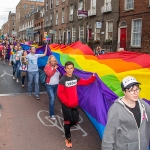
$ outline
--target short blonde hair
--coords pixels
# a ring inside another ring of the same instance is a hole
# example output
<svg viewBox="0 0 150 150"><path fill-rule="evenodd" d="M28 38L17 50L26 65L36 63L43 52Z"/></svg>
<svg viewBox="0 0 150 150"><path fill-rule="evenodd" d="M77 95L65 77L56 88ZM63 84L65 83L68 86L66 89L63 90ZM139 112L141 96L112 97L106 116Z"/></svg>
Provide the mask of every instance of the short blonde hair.
<svg viewBox="0 0 150 150"><path fill-rule="evenodd" d="M56 59L57 58L53 55L50 55L48 59L48 62L47 63L49 64L52 57ZM57 60L56 61L57 63Z"/></svg>

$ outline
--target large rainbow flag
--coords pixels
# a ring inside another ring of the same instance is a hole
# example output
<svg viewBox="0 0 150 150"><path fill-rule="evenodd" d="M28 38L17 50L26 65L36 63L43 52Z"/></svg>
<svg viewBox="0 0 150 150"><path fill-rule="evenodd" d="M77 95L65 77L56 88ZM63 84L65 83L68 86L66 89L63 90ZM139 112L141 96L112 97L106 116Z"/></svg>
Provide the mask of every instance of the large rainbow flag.
<svg viewBox="0 0 150 150"><path fill-rule="evenodd" d="M78 88L79 102L80 106L85 112L97 130L101 139L106 125L107 119L107 114L110 107L113 103L118 97L123 95L120 85L121 80L126 76L130 75L135 77L141 84L142 89L139 97L144 98L150 105L150 93L149 95L150 87L150 55L126 51L110 53L104 54L97 57L93 54L92 50L86 45L85 45L80 42L76 42L68 46L55 44L49 45L50 50L46 56L42 58L39 58L39 67L45 66L49 55L54 54L57 59L59 63L59 68L60 72L64 74L65 72L63 67L65 62L69 60L74 62L76 70L73 72L77 75L85 79L89 78L93 73L97 73L97 80L90 85L86 86L79 86ZM41 47L37 49L37 53L43 53L45 48Z"/></svg>

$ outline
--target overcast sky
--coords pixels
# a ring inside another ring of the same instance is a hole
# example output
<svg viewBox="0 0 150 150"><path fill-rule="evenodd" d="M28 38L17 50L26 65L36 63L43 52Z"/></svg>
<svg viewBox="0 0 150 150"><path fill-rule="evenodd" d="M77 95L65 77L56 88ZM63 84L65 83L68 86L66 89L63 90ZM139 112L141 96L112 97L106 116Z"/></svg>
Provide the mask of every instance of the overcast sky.
<svg viewBox="0 0 150 150"><path fill-rule="evenodd" d="M10 10L13 14L15 11L16 5L18 4L20 0L0 0L0 27L1 29L2 25L8 21L8 16Z"/></svg>

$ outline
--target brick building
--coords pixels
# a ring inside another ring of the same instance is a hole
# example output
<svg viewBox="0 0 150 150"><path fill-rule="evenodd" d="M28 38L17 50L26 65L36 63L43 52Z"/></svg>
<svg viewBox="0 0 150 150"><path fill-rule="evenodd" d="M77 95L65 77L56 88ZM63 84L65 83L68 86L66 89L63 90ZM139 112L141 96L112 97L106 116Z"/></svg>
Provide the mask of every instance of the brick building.
<svg viewBox="0 0 150 150"><path fill-rule="evenodd" d="M8 21L2 25L1 30L2 36L3 34L5 38L6 37L8 36Z"/></svg>
<svg viewBox="0 0 150 150"><path fill-rule="evenodd" d="M118 37L117 31L118 31L119 9L119 1L117 0L101 0L103 1L97 0L61 0L51 1L45 0L44 6L46 11L45 14L44 21L45 19L45 30L51 37L51 39L55 39L55 42L70 43L79 40L83 42L83 43L87 43L92 42L92 44L96 44L96 42L103 47L106 48L106 41L109 41L109 49L111 47L110 46L115 50L117 46L117 41ZM78 16L78 11L86 11L88 12L88 16ZM52 33L50 35L50 32L54 32Z"/></svg>
<svg viewBox="0 0 150 150"><path fill-rule="evenodd" d="M34 11L30 12L23 17L25 18L20 21L19 29L18 34L19 32L19 38L22 39L30 40L34 40L33 34L34 22L34 15L36 12L37 11ZM29 29L31 33L32 31L32 34L31 35L27 34L27 33Z"/></svg>
<svg viewBox="0 0 150 150"><path fill-rule="evenodd" d="M54 20L53 24L54 36L55 34L54 38L54 42L62 43L66 44L64 43L67 43L67 37L66 33L67 31L68 15L67 16L68 12L68 1L70 0L58 0L54 1Z"/></svg>
<svg viewBox="0 0 150 150"><path fill-rule="evenodd" d="M44 16L44 31L47 32L47 33L51 40L49 41L52 43L53 43L55 39L54 38L54 32L55 34L54 28L55 24L54 15L54 4L53 0L45 0L44 3L44 7L45 11Z"/></svg>
<svg viewBox="0 0 150 150"><path fill-rule="evenodd" d="M150 0L141 1L139 0L124 0L120 1L120 18L118 24L118 42L119 46L125 49L133 51L141 52L145 52L149 53L150 51L150 31L149 27L150 13Z"/></svg>
<svg viewBox="0 0 150 150"><path fill-rule="evenodd" d="M10 10L8 17L8 30L7 34L8 32L8 37L12 37L10 36L16 37L17 36L16 33L15 28L15 24L16 14L15 13L11 13L11 12Z"/></svg>
<svg viewBox="0 0 150 150"><path fill-rule="evenodd" d="M30 12L32 12L35 8L39 7L44 6L44 0L33 0L35 1L31 0L20 0L20 1L16 7L16 20L15 25L16 23L15 30L17 31L19 30L19 26L22 20L24 20L24 16ZM19 32L18 34L17 32L17 37L20 38Z"/></svg>
<svg viewBox="0 0 150 150"><path fill-rule="evenodd" d="M34 24L34 29L33 27L34 33L34 40L40 45L42 45L44 32L44 9L43 8L45 7L42 7L38 12L34 14L35 18L34 16L35 19Z"/></svg>

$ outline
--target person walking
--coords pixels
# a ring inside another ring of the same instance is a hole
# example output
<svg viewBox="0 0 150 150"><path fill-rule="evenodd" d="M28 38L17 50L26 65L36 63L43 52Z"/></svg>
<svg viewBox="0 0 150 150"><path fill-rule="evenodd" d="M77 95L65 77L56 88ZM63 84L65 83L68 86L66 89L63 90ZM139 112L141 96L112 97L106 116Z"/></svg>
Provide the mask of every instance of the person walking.
<svg viewBox="0 0 150 150"><path fill-rule="evenodd" d="M39 94L39 75L38 64L37 62L39 57L41 57L46 56L47 52L47 45L46 45L44 54L35 54L36 50L36 48L35 47L31 47L30 53L26 56L28 63L28 93L30 97L32 94L32 85L34 79L35 87L35 95L37 100L39 100L40 99Z"/></svg>
<svg viewBox="0 0 150 150"><path fill-rule="evenodd" d="M22 54L21 60L21 64L20 68L22 83L22 88L24 88L24 85L25 79L27 75L27 68L28 62L26 56L27 56L27 52L25 49Z"/></svg>
<svg viewBox="0 0 150 150"><path fill-rule="evenodd" d="M131 76L127 76L122 80L121 85L122 90L124 94L124 96L123 97L119 97L110 108L108 114L108 119L104 133L102 140L102 150L148 150L149 148L150 132L150 107L148 103L147 103L143 100L139 98L140 90L140 82L138 82L135 78Z"/></svg>
<svg viewBox="0 0 150 150"><path fill-rule="evenodd" d="M96 78L94 74L89 78L90 79L85 80L73 74L74 68L74 63L70 61L67 61L65 64L65 69L66 73L60 80L58 86L57 94L62 104L62 109L64 120L64 128L66 140L65 141L67 147L71 148L72 146L71 135L70 131L70 127L78 123L79 121L79 111L77 89L77 85L88 85L93 82L94 82Z"/></svg>
<svg viewBox="0 0 150 150"><path fill-rule="evenodd" d="M46 87L49 98L49 112L51 119L55 120L56 119L54 115L54 102L56 98L56 94L57 88L59 82L60 76L60 72L56 69L58 68L57 61L55 57L56 56L50 55L52 56L49 56L47 65L45 66L44 71L45 72L47 77L46 80Z"/></svg>
<svg viewBox="0 0 150 150"><path fill-rule="evenodd" d="M15 81L15 72L16 74L16 82L19 82L19 78L20 74L19 74L20 60L20 56L17 52L18 48L19 47L11 45L10 47L11 49L11 54L10 58L9 65L12 66L13 70L13 78Z"/></svg>

